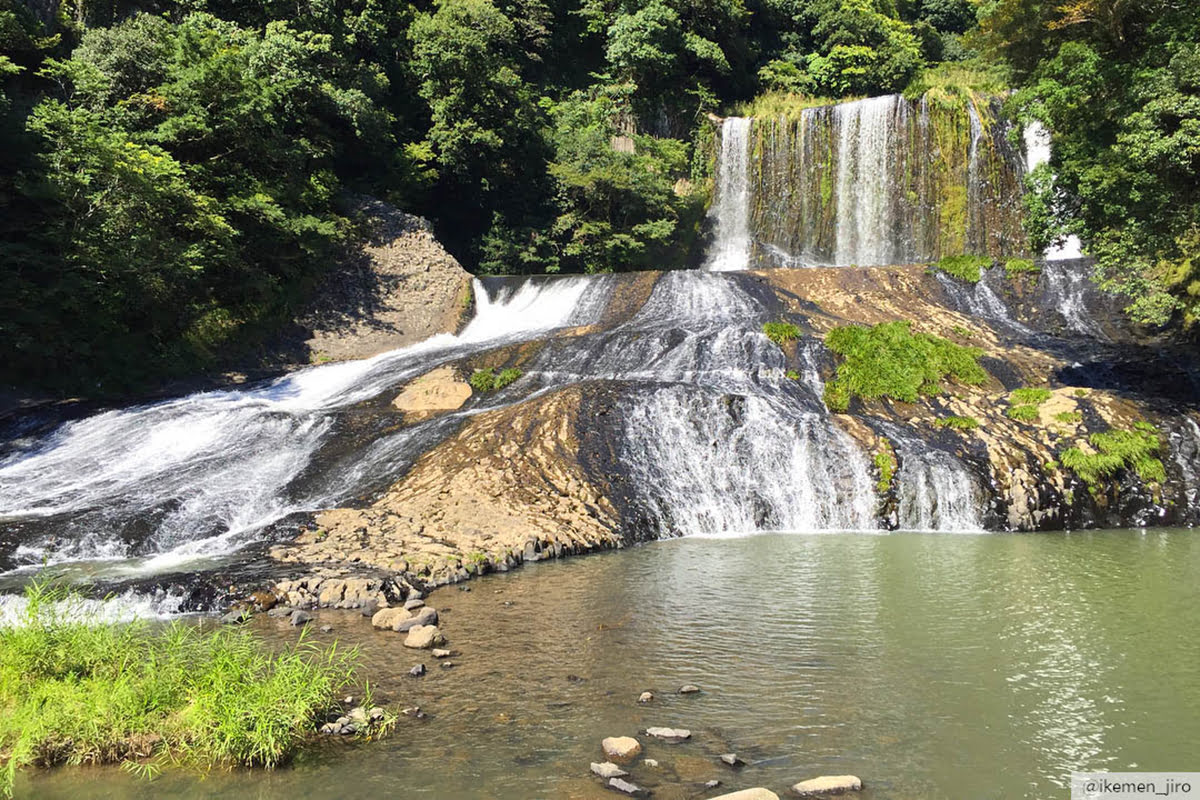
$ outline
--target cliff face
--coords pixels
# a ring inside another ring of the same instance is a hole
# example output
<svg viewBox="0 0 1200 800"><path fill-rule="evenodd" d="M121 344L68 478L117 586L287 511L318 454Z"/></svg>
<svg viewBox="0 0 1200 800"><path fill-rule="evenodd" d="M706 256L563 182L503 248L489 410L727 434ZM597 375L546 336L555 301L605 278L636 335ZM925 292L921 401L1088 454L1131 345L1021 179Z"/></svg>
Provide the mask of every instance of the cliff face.
<svg viewBox="0 0 1200 800"><path fill-rule="evenodd" d="M673 535L755 529L894 528L1028 530L1200 523L1195 457L1200 445L1196 363L1183 354L1149 370L1147 358L1172 348L1127 327L1110 301L1084 283L1065 279L1089 266L1079 263L1008 278L997 268L972 285L914 266L851 269L819 268L731 273L657 273L550 280L498 279L488 283L491 306L537 289L550 303L554 286L583 286L574 296L585 321L531 339L481 348L414 376L369 408L384 430L410 431L423 450L395 483L356 507L323 511L298 539L272 552L285 563L407 571L424 580L450 581L482 569L504 569L525 560ZM838 366L823 340L837 326L909 320L914 330L980 349L988 379L978 386L951 385L914 403L854 400L847 413L830 413L819 397ZM1095 455L1105 434L1153 429L1150 458L1163 470L1157 477L1123 462L1099 477L1075 470L1066 452ZM471 391L466 379L482 368L520 370L521 378L498 392ZM793 322L802 336L779 347L762 334L764 321ZM1031 410L1014 417L1015 389L1046 388Z"/></svg>

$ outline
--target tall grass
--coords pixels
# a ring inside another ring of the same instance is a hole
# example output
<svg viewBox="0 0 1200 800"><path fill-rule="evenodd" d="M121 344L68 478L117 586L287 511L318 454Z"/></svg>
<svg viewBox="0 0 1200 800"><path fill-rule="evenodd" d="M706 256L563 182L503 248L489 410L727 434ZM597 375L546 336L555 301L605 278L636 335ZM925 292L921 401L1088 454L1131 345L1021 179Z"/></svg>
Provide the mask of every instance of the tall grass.
<svg viewBox="0 0 1200 800"><path fill-rule="evenodd" d="M69 616L73 596L37 582L26 590L27 607L22 624L0 630L0 791L10 795L16 770L32 765L133 762L157 756L200 765L239 765L272 767L288 760L311 733L336 694L352 679L357 653L332 647L324 649L303 640L276 654L244 629L205 630L198 624L176 623L157 629L143 622L87 624Z"/></svg>
<svg viewBox="0 0 1200 800"><path fill-rule="evenodd" d="M738 104L734 109L734 116L751 117L762 119L788 118L797 119L805 109L826 106L861 98L851 97L840 99L812 96L782 91L772 91L759 95L751 100Z"/></svg>

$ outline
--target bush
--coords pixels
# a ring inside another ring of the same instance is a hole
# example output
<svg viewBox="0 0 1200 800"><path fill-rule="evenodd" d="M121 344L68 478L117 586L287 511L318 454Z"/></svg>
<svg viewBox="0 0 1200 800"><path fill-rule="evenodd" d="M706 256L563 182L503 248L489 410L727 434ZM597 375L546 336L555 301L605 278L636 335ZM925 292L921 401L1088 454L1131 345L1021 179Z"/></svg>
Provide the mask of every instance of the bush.
<svg viewBox="0 0 1200 800"><path fill-rule="evenodd" d="M302 642L275 654L244 630L227 628L205 631L198 625L178 623L154 631L145 623L86 624L72 619L65 610L81 599L36 583L26 590L26 612L20 626L0 630L0 744L4 765L0 786L10 794L16 770L24 766L115 762L159 754L203 765L276 766L291 757L353 675L356 654Z"/></svg>
<svg viewBox="0 0 1200 800"><path fill-rule="evenodd" d="M794 324L781 321L769 322L763 325L763 332L769 339L781 347L787 343L799 339L801 335L801 331L799 327Z"/></svg>
<svg viewBox="0 0 1200 800"><path fill-rule="evenodd" d="M965 431L973 430L979 428L979 423L976 418L969 416L955 416L951 415L934 421L935 426L941 428L949 428L954 430Z"/></svg>
<svg viewBox="0 0 1200 800"><path fill-rule="evenodd" d="M519 379L523 375L522 371L516 368L506 368L497 375L494 382L494 389L499 390L504 388Z"/></svg>
<svg viewBox="0 0 1200 800"><path fill-rule="evenodd" d="M1075 446L1064 451L1059 459L1062 465L1074 471L1089 487L1094 488L1101 480L1112 477L1122 470L1132 468L1145 483L1162 483L1166 478L1165 469L1157 454L1161 451L1162 443L1157 430L1153 425L1145 422L1138 422L1129 430L1116 429L1091 435L1087 440L1097 452L1086 454Z"/></svg>
<svg viewBox="0 0 1200 800"><path fill-rule="evenodd" d="M851 326L835 328L826 337L826 345L842 358L835 377L826 387L825 400L830 409L840 413L846 411L853 396L868 399L887 397L904 402L915 402L920 395L932 395L942 391L941 381L949 378L966 385L977 385L986 381L988 374L977 362L982 350L961 346L935 336L911 332L911 322L899 321L880 324L873 327Z"/></svg>
<svg viewBox="0 0 1200 800"><path fill-rule="evenodd" d="M1013 279L1021 274L1030 273L1040 273L1040 268L1031 259L1025 259L1013 258L1006 261L1004 265L1005 274L1008 279Z"/></svg>
<svg viewBox="0 0 1200 800"><path fill-rule="evenodd" d="M943 272L964 281L976 284L982 277L982 270L988 268L992 265L992 260L985 256L964 254L960 255L946 256L937 262L937 268Z"/></svg>
<svg viewBox="0 0 1200 800"><path fill-rule="evenodd" d="M886 494L891 488L897 466L898 467L891 443L884 439L881 450L877 452L874 458L874 464L879 474L876 489L881 494Z"/></svg>

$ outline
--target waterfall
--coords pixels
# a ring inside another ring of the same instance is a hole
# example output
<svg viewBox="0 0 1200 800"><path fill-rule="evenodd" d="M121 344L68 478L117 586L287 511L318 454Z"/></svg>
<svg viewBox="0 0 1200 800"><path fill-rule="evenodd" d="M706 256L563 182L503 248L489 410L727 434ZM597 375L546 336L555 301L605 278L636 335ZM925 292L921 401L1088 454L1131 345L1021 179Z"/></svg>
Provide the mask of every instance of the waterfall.
<svg viewBox="0 0 1200 800"><path fill-rule="evenodd" d="M735 216L725 206L738 198L747 215L738 217L737 237L728 237L720 224L710 262L771 266L868 265L932 261L942 256L973 252L1001 257L1025 252L1020 203L1025 159L1009 143L998 100L967 100L955 103L911 102L896 94L807 109L789 116L741 120L735 137L724 122L717 161L714 216L718 221ZM724 257L728 241L737 242L738 260ZM734 140L738 142L737 159L727 151ZM751 163L741 168L743 153Z"/></svg>
<svg viewBox="0 0 1200 800"><path fill-rule="evenodd" d="M899 519L901 529L925 531L976 532L983 530L979 512L982 499L971 475L959 460L943 452L934 450L924 451L902 453L903 463L897 475L899 490Z"/></svg>
<svg viewBox="0 0 1200 800"><path fill-rule="evenodd" d="M1200 427L1194 419L1185 416L1179 429L1170 434L1170 451L1178 469L1182 483L1182 497L1186 505L1181 514L1181 518L1189 525L1200 525Z"/></svg>
<svg viewBox="0 0 1200 800"><path fill-rule="evenodd" d="M1061 316L1066 329L1073 333L1093 338L1106 339L1104 331L1088 310L1087 294L1096 290L1089 277L1091 267L1087 264L1070 264L1061 259L1056 261L1049 260L1041 267L1047 306L1056 309Z"/></svg>
<svg viewBox="0 0 1200 800"><path fill-rule="evenodd" d="M1049 163L1051 156L1051 134L1039 121L1033 121L1026 126L1023 135L1025 146L1026 171L1031 172L1040 165ZM1082 246L1079 238L1071 234L1063 242L1053 245L1045 250L1044 257L1049 260L1077 259L1082 257Z"/></svg>
<svg viewBox="0 0 1200 800"><path fill-rule="evenodd" d="M745 270L749 265L751 238L749 227L750 193L749 185L750 141L751 119L731 117L724 120L721 126L714 201L710 213L715 229L715 239L706 268L715 271Z"/></svg>
<svg viewBox="0 0 1200 800"><path fill-rule="evenodd" d="M344 428L342 412L452 358L509 341L518 341L564 325L593 323L610 287L605 279L569 278L524 282L515 292L501 288L493 298L478 280L475 286L478 313L460 336L440 335L421 343L369 359L312 367L251 388L199 393L173 400L107 412L63 425L46 438L0 460L0 525L18 525L27 532L8 559L14 566L141 559L120 569L153 572L228 552L257 539L262 528L295 511L326 507L357 487L332 475L312 481L314 455ZM375 455L377 464L389 461L387 453ZM346 465L357 476L355 458ZM308 479L313 489L298 487Z"/></svg>

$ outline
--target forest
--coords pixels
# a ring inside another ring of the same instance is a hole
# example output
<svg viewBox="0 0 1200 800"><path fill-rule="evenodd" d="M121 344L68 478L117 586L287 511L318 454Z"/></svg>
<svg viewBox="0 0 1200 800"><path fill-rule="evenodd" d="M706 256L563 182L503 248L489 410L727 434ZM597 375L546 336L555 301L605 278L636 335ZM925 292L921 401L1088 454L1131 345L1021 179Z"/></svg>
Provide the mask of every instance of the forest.
<svg viewBox="0 0 1200 800"><path fill-rule="evenodd" d="M358 229L354 198L369 195L432 220L443 243L474 273L598 272L694 266L710 197L713 128L708 115L736 113L764 96L838 99L901 92L915 97L931 84L1004 94L1006 113L1018 123L1040 120L1053 134L1053 161L1028 176L1027 233L1035 249L1074 233L1096 260L1096 280L1123 296L1135 321L1190 329L1200 306L1200 4L1186 0L295 0L0 0L0 336L5 344L0 381L61 391L118 391L216 366L231 350L267 335L301 304Z"/></svg>

